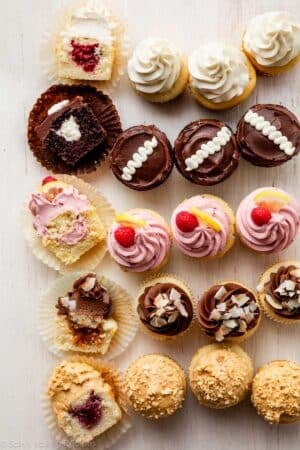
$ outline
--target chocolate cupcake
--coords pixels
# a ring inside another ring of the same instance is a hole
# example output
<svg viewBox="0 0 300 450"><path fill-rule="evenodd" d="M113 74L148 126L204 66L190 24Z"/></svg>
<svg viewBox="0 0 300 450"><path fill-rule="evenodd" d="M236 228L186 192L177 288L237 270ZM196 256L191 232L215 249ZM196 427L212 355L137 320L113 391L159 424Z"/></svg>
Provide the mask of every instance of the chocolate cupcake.
<svg viewBox="0 0 300 450"><path fill-rule="evenodd" d="M234 135L228 126L224 123L218 120L210 119L200 119L189 124L181 131L174 144L175 150L175 164L182 175L190 181L196 184L210 186L221 182L230 176L237 167L239 159L239 155L237 143Z"/></svg>
<svg viewBox="0 0 300 450"><path fill-rule="evenodd" d="M219 342L225 341L239 342L247 338L255 332L259 324L261 316L255 295L252 291L239 283L229 281L219 284L214 285L201 295L198 305L198 317L199 323L203 331L209 336Z"/></svg>
<svg viewBox="0 0 300 450"><path fill-rule="evenodd" d="M110 161L112 172L123 184L132 189L140 191L153 189L163 183L170 174L173 166L173 154L171 145L166 135L153 125L138 125L125 130L117 139L110 153Z"/></svg>
<svg viewBox="0 0 300 450"><path fill-rule="evenodd" d="M52 85L36 102L29 116L28 127L28 141L31 149L38 161L45 167L55 173L77 174L91 172L98 166L105 157L122 130L119 115L110 98L93 87L82 85L61 85Z"/></svg>
<svg viewBox="0 0 300 450"><path fill-rule="evenodd" d="M236 134L237 140L242 156L254 165L266 167L274 167L282 164L298 154L300 150L300 123L296 116L286 108L280 105L272 104L258 104L251 107L239 121Z"/></svg>

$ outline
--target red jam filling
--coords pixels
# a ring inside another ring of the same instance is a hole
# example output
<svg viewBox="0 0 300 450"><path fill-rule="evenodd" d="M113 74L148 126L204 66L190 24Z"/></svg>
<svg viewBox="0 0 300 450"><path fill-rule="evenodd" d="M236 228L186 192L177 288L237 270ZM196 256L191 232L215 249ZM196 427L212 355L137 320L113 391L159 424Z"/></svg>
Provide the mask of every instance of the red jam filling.
<svg viewBox="0 0 300 450"><path fill-rule="evenodd" d="M78 65L82 67L84 71L89 72L93 72L99 62L100 58L98 53L96 51L99 47L99 43L91 44L82 44L76 43L73 39L71 42L72 47L71 56L73 61Z"/></svg>
<svg viewBox="0 0 300 450"><path fill-rule="evenodd" d="M84 403L79 406L71 407L69 411L71 415L77 418L83 427L89 429L93 428L98 423L101 418L102 414L102 405L101 398L94 393L94 391L91 391L90 395Z"/></svg>

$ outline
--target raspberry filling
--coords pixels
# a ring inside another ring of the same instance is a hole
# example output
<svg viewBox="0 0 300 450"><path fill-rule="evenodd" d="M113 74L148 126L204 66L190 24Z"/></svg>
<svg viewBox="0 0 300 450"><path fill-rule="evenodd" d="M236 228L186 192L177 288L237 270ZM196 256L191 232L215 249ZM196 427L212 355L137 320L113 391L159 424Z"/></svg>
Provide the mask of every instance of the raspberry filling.
<svg viewBox="0 0 300 450"><path fill-rule="evenodd" d="M101 418L102 414L102 405L101 398L95 394L92 389L89 396L85 402L79 406L70 407L69 413L73 416L77 418L81 424L83 426L88 429L92 428L98 423Z"/></svg>
<svg viewBox="0 0 300 450"><path fill-rule="evenodd" d="M78 65L82 67L84 71L89 72L93 72L99 62L100 58L99 54L95 51L99 48L99 43L89 44L82 44L76 43L73 38L71 42L72 47L71 56L73 61Z"/></svg>

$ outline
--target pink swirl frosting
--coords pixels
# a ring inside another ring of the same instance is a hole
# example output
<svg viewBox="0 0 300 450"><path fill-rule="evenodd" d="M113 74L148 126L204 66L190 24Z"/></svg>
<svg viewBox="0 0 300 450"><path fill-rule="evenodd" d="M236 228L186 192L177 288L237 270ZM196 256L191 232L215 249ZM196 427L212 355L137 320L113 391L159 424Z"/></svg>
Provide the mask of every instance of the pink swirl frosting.
<svg viewBox="0 0 300 450"><path fill-rule="evenodd" d="M212 256L216 256L224 250L229 236L230 228L230 218L221 202L216 199L209 197L198 195L185 200L174 210L171 220L171 227L175 243L182 252L192 257L198 258ZM197 226L192 232L182 232L177 226L176 221L176 217L179 212L186 211L190 212L191 207L194 207L208 214L217 220L221 225L222 229L218 232L208 226L203 222L199 221Z"/></svg>
<svg viewBox="0 0 300 450"><path fill-rule="evenodd" d="M158 215L150 213L151 211L139 209L135 209L125 212L129 215L146 221L146 227L135 227L135 244L127 248L123 247L115 238L115 232L121 223L113 222L108 235L108 250L115 261L127 270L134 272L143 272L157 268L163 261L167 255L171 246L171 240L169 232L163 219Z"/></svg>
<svg viewBox="0 0 300 450"><path fill-rule="evenodd" d="M237 229L241 239L247 246L256 251L267 253L277 253L286 249L294 240L299 229L300 219L300 204L292 197L282 190L271 187L264 187L254 191L243 199L238 208L236 218ZM263 191L276 191L289 196L290 200L289 204L285 205L277 212L273 212L270 221L263 225L256 225L252 219L251 213L254 208L258 206L254 201L254 196Z"/></svg>

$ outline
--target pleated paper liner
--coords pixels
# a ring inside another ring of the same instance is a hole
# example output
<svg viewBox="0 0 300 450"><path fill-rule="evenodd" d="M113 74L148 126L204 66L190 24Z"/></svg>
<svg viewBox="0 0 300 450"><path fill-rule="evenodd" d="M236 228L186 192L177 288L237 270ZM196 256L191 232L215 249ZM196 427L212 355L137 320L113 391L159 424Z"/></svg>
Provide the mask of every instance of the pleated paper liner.
<svg viewBox="0 0 300 450"><path fill-rule="evenodd" d="M72 449L72 450L86 448L94 448L98 450L102 450L107 449L114 445L132 426L128 411L126 395L124 393L124 381L123 377L119 371L113 367L110 363L98 361L92 358L76 355L72 356L74 357L64 358L64 360L68 361L88 364L94 369L100 372L104 380L111 386L118 404L122 411L122 419L115 425L86 445L81 445L77 444L69 437L65 433L58 425L56 417L52 407L51 401L47 394L47 388L49 379L52 374L52 371L49 375L42 389L41 396L41 404L44 418L48 427L54 435L56 440L62 445Z"/></svg>
<svg viewBox="0 0 300 450"><path fill-rule="evenodd" d="M68 265L63 264L54 254L45 248L42 244L41 238L37 235L33 227L33 217L28 207L28 203L25 203L21 216L21 228L30 247L35 256L51 268L63 274L71 272L84 270L87 272L91 271L98 265L105 255L107 250L106 239L104 239L98 244L83 255L75 263ZM95 188L82 180L74 176L64 175L58 175L56 178L77 188L81 194L85 194L90 202L95 207L107 234L108 229L115 215L115 213L112 207L105 197L100 194Z"/></svg>
<svg viewBox="0 0 300 450"><path fill-rule="evenodd" d="M57 310L55 306L59 297L64 296L72 290L74 281L87 274L89 272L76 272L68 274L55 281L43 297L38 309L38 327L40 335L50 351L56 355L62 357L76 353L83 353L110 360L117 357L125 350L135 337L138 326L136 316L133 311L133 300L127 292L117 284L109 279L101 275L101 271L96 271L97 279L107 290L112 300L113 310L112 318L115 319L118 325L118 329L116 333L113 337L107 352L103 355L100 353L87 351L74 344L74 350L67 351L60 348L56 341L57 331L57 326L56 322L57 314Z"/></svg>
<svg viewBox="0 0 300 450"><path fill-rule="evenodd" d="M185 282L176 275L164 273L160 273L158 274L154 274L145 280L139 287L137 296L136 296L134 309L138 320L140 324L140 328L143 333L157 340L167 342L172 341L185 335L191 330L195 323L195 302L194 297L192 292ZM192 304L193 311L193 315L190 323L187 329L173 336L169 336L153 332L146 327L141 321L137 313L138 299L143 292L146 287L156 284L157 283L172 283L176 285L182 289L187 293Z"/></svg>
<svg viewBox="0 0 300 450"><path fill-rule="evenodd" d="M257 292L257 296L259 304L262 310L268 318L274 321L278 324L289 325L300 325L300 318L296 319L290 318L277 314L270 305L266 302L264 292ZM276 272L280 267L285 266L293 265L300 269L300 262L295 260L286 260L288 261L283 261L273 265L261 274L259 282L260 285L264 286L265 283L269 281L270 275L272 272Z"/></svg>
<svg viewBox="0 0 300 450"><path fill-rule="evenodd" d="M204 336L208 337L213 341L218 344L239 344L243 342L253 336L253 335L257 330L260 324L262 315L262 311L256 294L253 290L241 283L236 281L228 280L217 282L213 285L222 285L228 283L234 283L239 285L247 290L252 293L255 299L259 309L259 315L256 323L254 327L246 331L243 335L239 336L234 336L230 337L224 336L224 340L220 342L216 341L215 337L208 335L198 322L199 327ZM198 317L198 309L199 299L195 308L197 319ZM201 297L207 292L209 288L201 293Z"/></svg>
<svg viewBox="0 0 300 450"><path fill-rule="evenodd" d="M121 20L112 12L109 0L102 1L100 0L71 0L67 6L58 11L56 16L52 21L42 38L42 43L40 55L43 70L50 82L55 83L75 84L80 83L89 84L108 93L112 93L116 88L121 78L124 74L126 69L130 45L130 41L126 29ZM112 72L111 80L103 81L75 80L58 77L58 64L56 59L55 50L57 46L61 32L70 21L72 13L77 9L86 5L99 6L104 5L108 10L107 17L111 27L112 32L115 38L115 54Z"/></svg>

